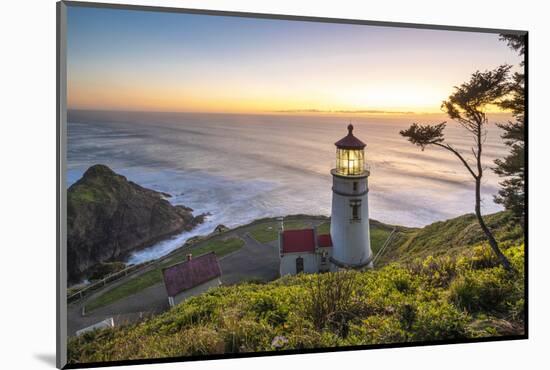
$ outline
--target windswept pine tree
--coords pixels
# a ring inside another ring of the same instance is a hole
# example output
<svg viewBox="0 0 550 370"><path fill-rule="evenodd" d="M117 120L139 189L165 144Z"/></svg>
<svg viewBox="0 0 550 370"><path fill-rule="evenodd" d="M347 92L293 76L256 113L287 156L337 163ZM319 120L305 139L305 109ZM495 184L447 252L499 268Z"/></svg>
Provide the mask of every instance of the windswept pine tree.
<svg viewBox="0 0 550 370"><path fill-rule="evenodd" d="M445 141L444 130L446 122L435 125L422 125L414 123L406 130L402 130L400 134L414 144L418 146L423 150L428 146L436 146L444 149L454 154L461 162L475 181L475 213L480 226L487 238L492 249L505 269L512 270L510 262L500 249L496 240L483 218L481 212L481 183L484 170L482 163L483 144L486 137L488 121L486 107L500 101L508 92L509 87L507 83L511 65L502 65L494 70L482 72L476 71L468 82L454 88L455 90L441 106L442 110L454 121L460 124L464 129L470 133L474 141L471 150L475 165L471 165L463 153L453 146Z"/></svg>
<svg viewBox="0 0 550 370"><path fill-rule="evenodd" d="M506 144L510 149L510 154L503 159L495 160L496 167L492 170L500 176L505 178L500 184L502 187L494 198L496 203L501 204L508 210L512 211L515 217L522 226L524 226L525 210L525 194L524 190L525 184L525 73L516 72L508 83L509 89L509 97L501 101L498 105L502 108L511 111L515 120L500 124L496 124L504 131L501 136ZM507 35L501 34L500 39L507 42L509 47L524 57L525 49L525 36L521 35ZM522 61L519 66L524 67L524 61Z"/></svg>

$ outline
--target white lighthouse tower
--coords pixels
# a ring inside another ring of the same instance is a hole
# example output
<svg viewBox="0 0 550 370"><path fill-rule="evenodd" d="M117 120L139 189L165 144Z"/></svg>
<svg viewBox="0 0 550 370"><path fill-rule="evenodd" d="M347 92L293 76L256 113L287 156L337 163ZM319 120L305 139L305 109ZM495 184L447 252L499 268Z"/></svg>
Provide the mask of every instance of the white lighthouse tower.
<svg viewBox="0 0 550 370"><path fill-rule="evenodd" d="M367 145L353 135L353 125L349 124L348 129L348 135L336 142L336 167L330 171L333 176L331 225L330 232L333 248L332 261L332 270L347 268L360 269L372 266L372 253L370 245L369 215L368 208L368 177L370 173L366 166L364 150Z"/></svg>

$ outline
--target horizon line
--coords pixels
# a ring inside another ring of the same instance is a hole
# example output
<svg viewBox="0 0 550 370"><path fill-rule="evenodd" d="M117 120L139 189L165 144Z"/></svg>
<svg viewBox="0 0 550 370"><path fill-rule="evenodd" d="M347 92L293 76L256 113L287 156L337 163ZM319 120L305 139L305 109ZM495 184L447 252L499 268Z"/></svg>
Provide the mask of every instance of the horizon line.
<svg viewBox="0 0 550 370"><path fill-rule="evenodd" d="M276 110L254 111L197 111L175 110L141 109L102 108L98 107L93 108L81 107L67 107L67 112L72 111L108 112L135 113L167 113L210 114L219 114L252 115L263 114L267 115L272 114L311 114L344 115L348 114L361 115L447 115L442 111L421 111L417 112L413 111L399 111L371 109L348 110L338 109L333 110L313 109L296 109ZM509 112L500 110L502 111L492 111L486 112L492 114L509 114Z"/></svg>

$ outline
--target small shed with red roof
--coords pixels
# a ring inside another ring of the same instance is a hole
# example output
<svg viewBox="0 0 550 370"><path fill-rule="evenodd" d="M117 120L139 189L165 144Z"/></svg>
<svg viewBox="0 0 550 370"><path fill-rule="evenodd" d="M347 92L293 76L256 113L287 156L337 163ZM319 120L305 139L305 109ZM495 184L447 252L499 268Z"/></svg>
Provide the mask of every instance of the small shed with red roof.
<svg viewBox="0 0 550 370"><path fill-rule="evenodd" d="M166 289L170 306L172 307L187 298L201 293L213 287L221 285L221 269L214 251L206 254L194 258L189 254L186 261L167 267L162 270L164 282Z"/></svg>
<svg viewBox="0 0 550 370"><path fill-rule="evenodd" d="M284 230L279 233L280 267L280 275L304 273L315 273L329 270L330 266L329 259L332 253L332 244L330 235L316 235L316 231L313 227L308 229L292 230Z"/></svg>

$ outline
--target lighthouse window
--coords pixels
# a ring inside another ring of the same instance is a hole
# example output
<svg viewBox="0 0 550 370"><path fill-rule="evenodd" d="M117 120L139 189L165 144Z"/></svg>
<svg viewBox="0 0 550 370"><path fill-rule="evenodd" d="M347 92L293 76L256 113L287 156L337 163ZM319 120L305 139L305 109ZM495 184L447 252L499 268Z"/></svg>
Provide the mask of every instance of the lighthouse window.
<svg viewBox="0 0 550 370"><path fill-rule="evenodd" d="M353 182L353 191L357 191L358 186L358 182Z"/></svg>
<svg viewBox="0 0 550 370"><path fill-rule="evenodd" d="M360 221L361 219L361 210L360 212L361 206L361 200L350 200L351 214L351 220L349 221L353 222Z"/></svg>
<svg viewBox="0 0 550 370"><path fill-rule="evenodd" d="M341 148L337 149L336 168L339 174L348 176L353 175L361 175L364 171L365 166L364 163L364 151L361 149L346 149Z"/></svg>

